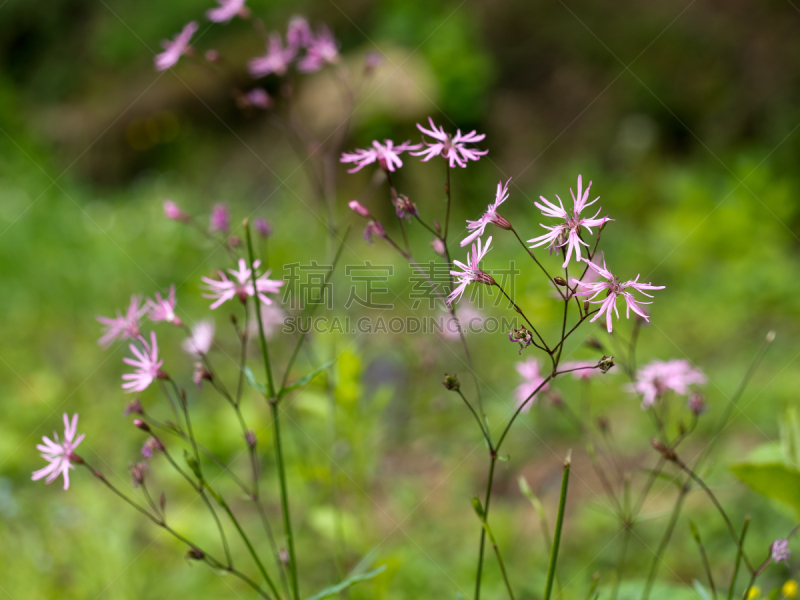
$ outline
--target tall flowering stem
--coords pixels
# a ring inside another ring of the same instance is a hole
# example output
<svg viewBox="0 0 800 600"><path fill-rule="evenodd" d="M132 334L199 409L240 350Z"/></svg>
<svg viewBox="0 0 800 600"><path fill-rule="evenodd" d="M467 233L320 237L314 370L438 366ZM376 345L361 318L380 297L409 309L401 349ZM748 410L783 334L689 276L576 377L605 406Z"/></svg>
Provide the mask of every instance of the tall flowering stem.
<svg viewBox="0 0 800 600"><path fill-rule="evenodd" d="M549 562L546 585L544 596L544 600L549 600L552 590L555 574L561 535L563 524L568 486L571 463L571 459L569 455L565 461L563 470L561 490L560 494L556 524Z"/></svg>
<svg viewBox="0 0 800 600"><path fill-rule="evenodd" d="M289 557L289 569L291 586L294 599L299 600L297 566L287 489L285 466L280 430L280 424L278 404L279 400L275 392L268 352L268 347L264 330L262 315L256 299L255 303L261 349L267 381L268 401L271 412L274 430L274 441L278 470L281 498L281 507ZM253 282L255 287L255 260L251 232L249 222L245 220L244 225L248 254Z"/></svg>

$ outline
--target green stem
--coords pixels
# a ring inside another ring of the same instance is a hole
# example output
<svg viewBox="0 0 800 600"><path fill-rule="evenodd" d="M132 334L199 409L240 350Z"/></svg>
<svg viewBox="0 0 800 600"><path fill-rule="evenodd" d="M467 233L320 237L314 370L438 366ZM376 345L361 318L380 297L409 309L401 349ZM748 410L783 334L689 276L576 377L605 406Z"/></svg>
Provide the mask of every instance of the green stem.
<svg viewBox="0 0 800 600"><path fill-rule="evenodd" d="M486 529L482 526L479 548L479 554L476 581L475 600L479 600L481 590L483 565L486 534ZM489 510L492 486L497 456L493 449L491 452L491 458L484 503L484 520L488 519Z"/></svg>
<svg viewBox="0 0 800 600"><path fill-rule="evenodd" d="M552 590L555 574L561 535L563 524L571 463L571 459L569 454L564 464L556 525L551 553L548 567L547 580L544 596L544 600L549 600Z"/></svg>
<svg viewBox="0 0 800 600"><path fill-rule="evenodd" d="M740 538L741 543L737 550L737 554L735 562L735 566L728 592L727 600L732 600L739 571L742 556L741 549L743 546L744 540L748 530L750 522L750 517L748 514L745 518Z"/></svg>

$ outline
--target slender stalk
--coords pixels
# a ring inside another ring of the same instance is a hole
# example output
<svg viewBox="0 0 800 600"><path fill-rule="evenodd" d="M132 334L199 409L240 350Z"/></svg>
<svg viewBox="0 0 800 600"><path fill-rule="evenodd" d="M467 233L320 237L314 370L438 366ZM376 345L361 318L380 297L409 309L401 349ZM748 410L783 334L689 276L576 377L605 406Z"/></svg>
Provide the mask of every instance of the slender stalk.
<svg viewBox="0 0 800 600"><path fill-rule="evenodd" d="M551 355L553 353L537 330L519 306L516 304L499 284L495 282L495 285L509 302L518 314L520 314L531 329L536 334L542 345L537 344L533 341L533 345Z"/></svg>
<svg viewBox="0 0 800 600"><path fill-rule="evenodd" d="M732 600L738 576L741 560L741 549L743 546L744 540L748 530L751 518L749 515L745 517L740 537L740 544L737 548L737 554L735 562L735 566L729 587L727 598L727 600Z"/></svg>
<svg viewBox="0 0 800 600"><path fill-rule="evenodd" d="M512 231L517 239L529 255L539 267L553 286L562 299L566 296L564 293L549 274L549 273L536 257L529 247L525 243L520 237L516 230L512 227L511 231Z"/></svg>
<svg viewBox="0 0 800 600"><path fill-rule="evenodd" d="M259 328L259 335L268 387L268 399L273 422L275 448L280 486L282 514L290 561L289 567L291 584L294 599L299 600L297 566L291 522L286 480L285 465L281 440L278 404L273 383L266 339L260 310L256 310ZM247 246L251 269L251 276L255 287L254 254L249 223L245 221L245 229Z"/></svg>
<svg viewBox="0 0 800 600"><path fill-rule="evenodd" d="M713 599L717 598L716 588L708 558L697 528L694 523L690 520L689 525L693 537L698 547L700 554L702 563L711 588Z"/></svg>
<svg viewBox="0 0 800 600"><path fill-rule="evenodd" d="M484 520L488 519L494 473L497 459L496 451L491 450L490 466L487 481L484 503ZM486 536L486 529L482 527L479 546L479 553L476 579L475 600L479 600L481 590L484 555Z"/></svg>
<svg viewBox="0 0 800 600"><path fill-rule="evenodd" d="M507 572L495 537L492 532L486 519L485 513L480 505L479 499L475 498L473 502L477 513L482 522L483 527L493 547L497 558L510 600L515 600L514 594L509 581Z"/></svg>
<svg viewBox="0 0 800 600"><path fill-rule="evenodd" d="M569 454L564 463L560 496L555 530L554 534L553 543L548 568L546 586L544 594L544 600L549 600L551 595L555 575L558 553L563 525L571 461Z"/></svg>
<svg viewBox="0 0 800 600"><path fill-rule="evenodd" d="M462 399L465 404L473 415L476 421L480 428L486 442L491 452L492 447L492 443L488 433L483 424L480 418L471 404L464 395L459 388L457 392Z"/></svg>

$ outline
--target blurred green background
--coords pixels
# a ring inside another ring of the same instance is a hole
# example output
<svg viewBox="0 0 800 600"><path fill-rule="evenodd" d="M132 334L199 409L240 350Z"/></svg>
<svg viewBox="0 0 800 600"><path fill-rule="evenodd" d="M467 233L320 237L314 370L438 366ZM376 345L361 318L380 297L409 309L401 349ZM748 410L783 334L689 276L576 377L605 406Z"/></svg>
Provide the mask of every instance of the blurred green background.
<svg viewBox="0 0 800 600"><path fill-rule="evenodd" d="M800 147L800 11L789 1L555 2L424 2L420 0L289 2L250 1L267 28L282 30L293 13L332 26L346 62L356 72L366 51L379 51L386 59L362 95L345 148L364 147L374 138L419 139L414 125L431 115L446 128L485 131L488 156L453 175L454 227L484 211L499 179L515 178L503 213L525 237L540 235L536 197L566 196L581 172L613 221L604 232L603 249L614 272L667 286L655 295L651 326L642 332L640 360L687 358L707 372L709 411L700 426L707 435L769 329L778 337L715 451L708 479L737 522L754 516L747 548L757 558L792 526L794 514L745 488L728 471L755 446L778 439L780 414L798 401L799 215L797 158ZM69 491L29 480L42 463L34 447L39 437L59 427L61 412L79 412L84 454L123 487L144 438L120 414L129 399L118 388L127 346L99 349L97 314L110 315L134 293L150 294L176 283L180 307L195 320L208 315L199 279L229 265L226 254L192 230L163 218L162 201L169 197L203 219L217 201L231 204L235 221L261 215L274 224L268 260L278 274L285 263L327 260L326 234L300 163L269 115L241 114L229 90L249 81L241 65L264 48L247 21L202 27L195 46L220 50L238 70L223 80L199 61L183 60L175 70L156 74L151 63L160 42L211 7L211 1L7 0L0 5L0 315L0 540L0 591L13 600L48 598L254 597L238 582L183 560L185 548L143 521L78 470ZM329 375L295 395L287 411L286 439L304 595L325 587L370 551L388 572L350 593L353 598L452 598L471 595L479 525L469 502L485 482L485 452L467 411L440 384L444 371L466 374L457 343L434 336L319 335L296 368L299 377L332 350L342 356ZM584 598L594 572L609 586L619 546L618 527L586 458L583 441L559 412L543 402L515 428L498 472L492 520L520 598L538 598L546 571L546 551L535 513L516 486L524 474L554 520L561 459L571 447L577 455L559 571L565 598ZM651 463L649 420L617 375L608 375L591 390L635 473ZM506 417L519 358L503 333L470 337L493 422ZM494 266L519 265L516 301L555 329L559 309L511 237L494 229ZM635 598L675 494L668 483L658 484L633 543L622 597ZM683 517L661 571L658 598L696 597L688 587L703 574ZM201 438L244 470L235 421L218 399L204 391L195 402ZM396 180L427 217L441 217L444 170L438 160L423 164L410 158ZM341 264L393 264L390 293L400 314L409 313L409 268L380 242L368 247L353 230ZM719 575L728 573L735 553L720 518L696 491L689 496L687 512L699 524ZM213 523L178 483L158 471L175 524L217 549ZM298 82L301 114L321 131L338 116L339 93L323 73ZM179 352L180 332L159 328L168 370L191 387L191 362ZM368 185L372 169L349 177L341 167L337 197L341 222L362 226L344 207ZM278 523L273 457L263 441L266 495ZM267 412L254 393L246 409L254 428L269 439ZM215 313L220 346L236 353L227 307ZM488 554L485 598L503 598L502 579ZM367 204L387 221L392 211L383 187ZM589 325L568 349L572 358L594 357L579 341L599 331ZM341 314L349 283L340 270L335 281L336 310ZM413 230L421 261L434 260L425 231ZM765 590L796 573L776 566L764 576ZM571 380L557 384L569 403L580 390ZM276 361L285 365L291 341L277 340ZM324 392L327 381L336 385L334 404ZM248 504L226 488L245 515ZM241 547L236 562L251 571ZM454 240L454 257L465 258Z"/></svg>

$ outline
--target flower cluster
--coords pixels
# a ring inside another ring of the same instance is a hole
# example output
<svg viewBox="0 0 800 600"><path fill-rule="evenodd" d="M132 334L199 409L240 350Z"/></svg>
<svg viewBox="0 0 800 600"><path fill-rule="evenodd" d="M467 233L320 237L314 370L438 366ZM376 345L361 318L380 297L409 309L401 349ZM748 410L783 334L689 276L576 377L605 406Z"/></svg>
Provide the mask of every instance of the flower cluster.
<svg viewBox="0 0 800 600"><path fill-rule="evenodd" d="M682 396L688 396L692 385L704 384L707 380L705 375L698 369L694 368L687 360L677 360L664 361L656 360L643 367L637 372L635 381L632 385L632 390L641 395L643 408L648 408L670 391Z"/></svg>
<svg viewBox="0 0 800 600"><path fill-rule="evenodd" d="M282 76L287 73L292 63L296 62L297 70L302 73L308 73L320 70L327 64L335 64L338 60L338 44L329 28L323 24L315 34L305 19L301 17L293 17L288 24L285 40L279 32L270 33L267 45L267 51L264 55L250 60L248 64L248 72L255 78L260 78L272 74Z"/></svg>

